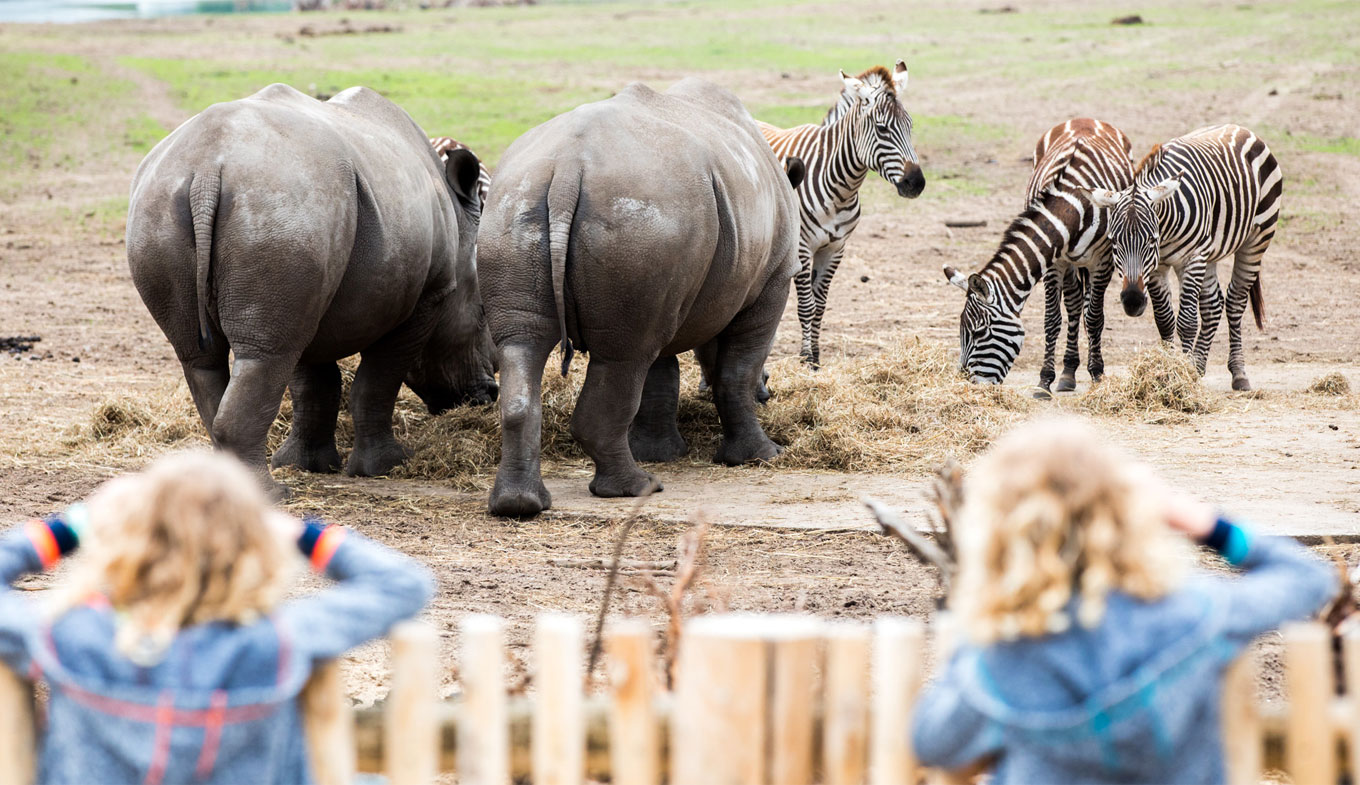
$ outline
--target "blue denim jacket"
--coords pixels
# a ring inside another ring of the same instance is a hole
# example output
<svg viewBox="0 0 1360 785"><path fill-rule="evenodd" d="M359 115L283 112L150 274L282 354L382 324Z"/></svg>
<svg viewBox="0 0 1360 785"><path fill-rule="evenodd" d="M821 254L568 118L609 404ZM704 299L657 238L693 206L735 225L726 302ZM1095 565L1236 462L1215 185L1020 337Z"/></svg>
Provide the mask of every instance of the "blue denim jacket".
<svg viewBox="0 0 1360 785"><path fill-rule="evenodd" d="M298 545L338 586L282 604L269 616L253 624L208 623L183 629L160 664L141 668L114 650L115 612L98 598L53 620L9 585L20 576L47 566L75 543L58 518L9 532L0 542L0 658L17 672L48 684L50 697L40 750L38 783L54 785L146 783L234 783L294 785L313 782L297 698L315 664L386 633L394 623L418 613L434 588L428 571L413 560L343 529L311 526ZM52 539L51 530L66 536Z"/></svg>
<svg viewBox="0 0 1360 785"><path fill-rule="evenodd" d="M1319 610L1338 588L1337 571L1288 538L1251 538L1234 526L1224 553L1246 571L1235 579L1199 574L1168 596L1148 602L1117 593L1110 596L1104 619L1093 630L1075 626L1063 633L984 646L961 646L943 673L923 694L913 719L913 745L922 764L953 769L995 758L994 783L1215 783L1224 781L1219 715L1222 671L1252 639L1288 620L1305 618Z"/></svg>

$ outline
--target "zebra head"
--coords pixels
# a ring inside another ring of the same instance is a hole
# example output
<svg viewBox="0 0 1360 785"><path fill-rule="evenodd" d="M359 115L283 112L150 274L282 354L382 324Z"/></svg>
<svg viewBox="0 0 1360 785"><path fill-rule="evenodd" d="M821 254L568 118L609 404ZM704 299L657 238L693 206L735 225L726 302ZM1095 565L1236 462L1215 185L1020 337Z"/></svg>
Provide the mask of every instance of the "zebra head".
<svg viewBox="0 0 1360 785"><path fill-rule="evenodd" d="M944 266L944 273L948 281L967 292L964 307L960 317L960 369L975 383L1000 384L1005 378L1022 348L1024 340L1024 328L1015 309L1007 305L995 282L978 273L966 276L949 266Z"/></svg>
<svg viewBox="0 0 1360 785"><path fill-rule="evenodd" d="M1137 183L1121 191L1093 188L1086 191L1094 207L1109 208L1109 236L1111 241L1113 262L1123 279L1120 296L1126 315L1137 317L1143 313L1147 304L1146 279L1155 272L1160 262L1160 229L1154 206L1172 195L1180 187L1182 172L1153 186L1145 186Z"/></svg>
<svg viewBox="0 0 1360 785"><path fill-rule="evenodd" d="M924 190L925 180L912 144L912 120L902 102L908 79L907 67L899 58L892 73L882 66L871 68L854 78L840 71L844 86L840 108L857 113L858 125L856 151L863 162L895 186L900 197L915 198Z"/></svg>

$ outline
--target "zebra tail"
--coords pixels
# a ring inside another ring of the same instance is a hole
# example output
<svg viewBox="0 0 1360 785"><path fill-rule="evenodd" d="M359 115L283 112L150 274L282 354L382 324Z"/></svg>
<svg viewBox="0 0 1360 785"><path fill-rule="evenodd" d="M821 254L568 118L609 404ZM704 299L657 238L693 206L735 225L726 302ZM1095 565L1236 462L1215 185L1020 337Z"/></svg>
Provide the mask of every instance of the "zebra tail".
<svg viewBox="0 0 1360 785"><path fill-rule="evenodd" d="M191 183L189 197L196 256L196 291L199 333L198 338L199 349L205 350L212 345L213 338L209 325L208 310L211 276L211 255L215 216L219 199L221 179L218 171L208 174L195 174Z"/></svg>
<svg viewBox="0 0 1360 785"><path fill-rule="evenodd" d="M574 353L574 349L566 329L564 288L569 240L580 191L580 175L574 172L566 177L555 172L548 190L547 203L549 230L549 246L553 292L559 325L562 356L561 372L563 377L567 376Z"/></svg>
<svg viewBox="0 0 1360 785"><path fill-rule="evenodd" d="M1264 330L1264 325L1265 311L1262 288L1259 274L1249 289L1249 298L1255 322L1259 330Z"/></svg>

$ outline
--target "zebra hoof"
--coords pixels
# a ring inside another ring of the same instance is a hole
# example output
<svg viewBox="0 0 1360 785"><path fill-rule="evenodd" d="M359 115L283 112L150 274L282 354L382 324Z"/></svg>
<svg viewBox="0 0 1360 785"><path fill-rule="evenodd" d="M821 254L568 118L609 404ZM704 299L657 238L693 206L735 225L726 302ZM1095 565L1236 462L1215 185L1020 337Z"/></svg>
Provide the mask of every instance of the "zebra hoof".
<svg viewBox="0 0 1360 785"><path fill-rule="evenodd" d="M1252 388L1248 378L1244 375L1234 376L1232 382L1232 389L1235 391L1250 391Z"/></svg>
<svg viewBox="0 0 1360 785"><path fill-rule="evenodd" d="M1057 380L1057 392L1070 392L1076 389L1075 377L1064 374Z"/></svg>
<svg viewBox="0 0 1360 785"><path fill-rule="evenodd" d="M1053 397L1052 393L1045 387L1041 386L1035 386L1032 391L1032 397L1037 400L1051 400Z"/></svg>

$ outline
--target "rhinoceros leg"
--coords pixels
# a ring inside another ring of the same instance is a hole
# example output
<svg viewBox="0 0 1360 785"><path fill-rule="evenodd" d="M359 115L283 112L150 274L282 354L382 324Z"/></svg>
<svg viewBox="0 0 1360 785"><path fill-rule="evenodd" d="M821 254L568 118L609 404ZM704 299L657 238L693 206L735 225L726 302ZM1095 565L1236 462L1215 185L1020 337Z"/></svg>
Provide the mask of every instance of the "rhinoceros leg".
<svg viewBox="0 0 1360 785"><path fill-rule="evenodd" d="M497 357L500 370L501 458L495 482L489 500L489 510L493 515L522 518L532 517L551 506L551 497L541 480L541 424L542 418L541 383L544 366L556 342L551 338L533 343L507 343L498 347Z"/></svg>
<svg viewBox="0 0 1360 785"><path fill-rule="evenodd" d="M582 390L576 403L571 422L571 432L596 464L596 474L589 487L593 494L604 497L640 496L657 480L637 466L629 446L628 433L630 424L638 410L650 363L636 360L610 361L597 355L591 356Z"/></svg>
<svg viewBox="0 0 1360 785"><path fill-rule="evenodd" d="M213 425L224 394L230 380L226 351L223 350L220 357L216 356L183 361L182 368L194 402L205 428L211 437L213 433Z"/></svg>
<svg viewBox="0 0 1360 785"><path fill-rule="evenodd" d="M736 317L724 332L695 352L713 382L715 404L722 425L723 437L714 458L715 462L731 465L771 459L780 453L782 449L766 436L755 414L756 394L787 294L786 286L768 285L758 300Z"/></svg>
<svg viewBox="0 0 1360 785"><path fill-rule="evenodd" d="M297 359L297 354L286 356L236 357L232 367L231 377L212 423L211 430L215 446L232 453L260 475L267 488L281 496L285 491L270 478L265 458L265 450L268 431L277 415L283 394Z"/></svg>
<svg viewBox="0 0 1360 785"><path fill-rule="evenodd" d="M687 454L688 446L677 428L678 401L680 377L678 359L674 356L658 358L648 371L639 407L628 434L629 445L635 461L660 462L675 460Z"/></svg>
<svg viewBox="0 0 1360 785"><path fill-rule="evenodd" d="M307 471L326 473L339 471L341 464L335 441L335 431L341 396L341 376L334 361L314 364L299 364L295 370L289 385L293 404L292 422L287 439L272 456L271 465L276 468L283 466L295 466Z"/></svg>
<svg viewBox="0 0 1360 785"><path fill-rule="evenodd" d="M387 335L361 352L361 361L350 389L350 411L354 419L355 443L345 467L345 474L363 476L378 476L387 474L410 456L410 451L398 442L392 432L392 414L402 383L434 325L427 310L418 306L416 315Z"/></svg>

